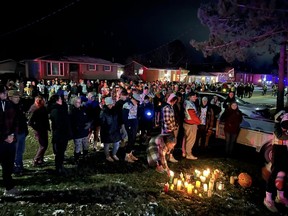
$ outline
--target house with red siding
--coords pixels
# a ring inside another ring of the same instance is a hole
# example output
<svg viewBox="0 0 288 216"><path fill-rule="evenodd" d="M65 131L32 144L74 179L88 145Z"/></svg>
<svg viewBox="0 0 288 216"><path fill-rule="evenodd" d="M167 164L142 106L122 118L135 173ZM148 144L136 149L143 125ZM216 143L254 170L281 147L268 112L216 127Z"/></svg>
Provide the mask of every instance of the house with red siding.
<svg viewBox="0 0 288 216"><path fill-rule="evenodd" d="M172 68L161 68L147 67L135 61L132 61L132 62L126 65L125 66L125 76L130 77L136 76L137 77L142 80L147 82L151 82L156 80L165 81L171 81L169 82L176 81L185 81L185 79L187 79L189 71L185 69L179 68L178 69Z"/></svg>
<svg viewBox="0 0 288 216"><path fill-rule="evenodd" d="M52 79L56 78L74 80L72 81L77 81L81 79L96 80L94 79L111 80L119 79L122 74L125 66L118 63L114 63L103 59L86 56L74 56L52 55L45 56L29 60L24 60L25 64L26 77L30 79L38 79L36 80L45 79Z"/></svg>

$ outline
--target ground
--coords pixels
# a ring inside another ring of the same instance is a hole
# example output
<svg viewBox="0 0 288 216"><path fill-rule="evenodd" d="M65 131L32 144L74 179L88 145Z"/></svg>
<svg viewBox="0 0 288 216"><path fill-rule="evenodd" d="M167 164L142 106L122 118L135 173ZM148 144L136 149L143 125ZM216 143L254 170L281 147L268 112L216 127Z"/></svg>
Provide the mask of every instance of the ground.
<svg viewBox="0 0 288 216"><path fill-rule="evenodd" d="M42 167L32 167L32 160L25 160L26 170L22 176L15 176L18 187L23 193L17 197L10 197L0 196L0 209L1 215L117 215L195 215L203 216L214 215L244 215L256 215L267 216L271 214L262 203L265 193L265 182L262 177L261 170L264 164L263 158L253 148L237 145L237 153L234 158L226 158L224 154L224 143L215 140L205 152L200 153L198 160L194 161L183 159L180 148L176 148L174 153L178 163L169 163L170 169L174 171L176 176L180 177L180 173L193 175L195 168L202 171L208 168L212 171L218 169L221 174L217 181L222 181L225 186L224 191L215 193L209 199L206 193L199 189L197 194L188 195L185 191L168 190L165 194L164 189L165 183L169 182L169 177L165 174L157 173L154 168L148 167L146 159L146 146L137 144L135 154L140 158L137 162L130 164L124 161L124 149L120 148L118 154L120 162L106 162L103 151L91 151L86 159L82 158L79 164L75 164L73 160L73 154L68 151L65 162L68 173L64 176L57 176L54 172L54 156L46 154L46 164ZM243 172L248 173L253 179L252 187L242 188L236 180L234 186L229 183L230 176L237 176ZM288 210L278 205L281 215L287 215ZM192 178L192 183L197 179ZM203 196L199 197L200 192Z"/></svg>

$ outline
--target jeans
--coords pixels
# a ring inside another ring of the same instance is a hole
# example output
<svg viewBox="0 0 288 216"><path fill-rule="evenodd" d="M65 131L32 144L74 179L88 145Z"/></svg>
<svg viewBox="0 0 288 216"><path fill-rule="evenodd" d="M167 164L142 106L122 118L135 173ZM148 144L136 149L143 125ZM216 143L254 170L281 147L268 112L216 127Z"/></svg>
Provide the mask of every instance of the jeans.
<svg viewBox="0 0 288 216"><path fill-rule="evenodd" d="M116 155L120 145L120 144L119 140L118 142L112 143L104 143L104 152L106 157L109 157L110 156L109 151L110 144L113 144L112 154L113 156Z"/></svg>
<svg viewBox="0 0 288 216"><path fill-rule="evenodd" d="M0 162L2 166L2 173L3 183L6 190L10 190L10 189L14 188L14 182L12 176L14 165L15 156L16 148L16 142L10 143L3 141L4 142L0 142Z"/></svg>
<svg viewBox="0 0 288 216"><path fill-rule="evenodd" d="M231 156L234 152L234 149L236 141L238 134L231 133L225 132L226 147L225 150L226 154Z"/></svg>
<svg viewBox="0 0 288 216"><path fill-rule="evenodd" d="M15 162L15 166L18 168L23 169L23 156L25 149L25 144L26 134L24 133L20 133L16 135L17 140L16 145L16 151Z"/></svg>
<svg viewBox="0 0 288 216"><path fill-rule="evenodd" d="M41 162L39 163L43 162L44 158L44 155L48 147L48 130L44 131L33 131L35 132L35 136L39 143L39 147L35 156L34 159L35 162Z"/></svg>

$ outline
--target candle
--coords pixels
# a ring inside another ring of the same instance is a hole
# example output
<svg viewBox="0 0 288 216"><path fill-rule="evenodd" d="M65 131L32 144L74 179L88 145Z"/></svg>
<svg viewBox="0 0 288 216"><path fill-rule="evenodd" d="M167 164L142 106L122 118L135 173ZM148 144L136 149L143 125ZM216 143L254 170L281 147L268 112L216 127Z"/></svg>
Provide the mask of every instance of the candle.
<svg viewBox="0 0 288 216"><path fill-rule="evenodd" d="M200 171L196 169L195 172L196 177L198 177L202 174L201 173Z"/></svg>
<svg viewBox="0 0 288 216"><path fill-rule="evenodd" d="M167 193L169 189L169 183L167 182L164 186L164 192Z"/></svg>
<svg viewBox="0 0 288 216"><path fill-rule="evenodd" d="M174 190L174 184L171 184L170 189L170 190Z"/></svg>
<svg viewBox="0 0 288 216"><path fill-rule="evenodd" d="M218 185L218 190L220 191L224 189L224 186L222 182L219 182Z"/></svg>
<svg viewBox="0 0 288 216"><path fill-rule="evenodd" d="M194 192L196 195L198 193L197 189L195 189Z"/></svg>
<svg viewBox="0 0 288 216"><path fill-rule="evenodd" d="M212 190L208 190L207 196L210 197L212 196Z"/></svg>
<svg viewBox="0 0 288 216"><path fill-rule="evenodd" d="M199 193L199 197L202 197L202 195L203 194Z"/></svg>
<svg viewBox="0 0 288 216"><path fill-rule="evenodd" d="M201 182L200 181L196 181L196 187L199 188L200 188L201 184Z"/></svg>
<svg viewBox="0 0 288 216"><path fill-rule="evenodd" d="M209 184L209 190L213 191L214 187L214 179L210 179Z"/></svg>
<svg viewBox="0 0 288 216"><path fill-rule="evenodd" d="M176 185L177 185L178 179L179 178L174 178L173 184Z"/></svg>
<svg viewBox="0 0 288 216"><path fill-rule="evenodd" d="M207 178L209 175L209 171L208 170L204 170L203 172L203 176Z"/></svg>
<svg viewBox="0 0 288 216"><path fill-rule="evenodd" d="M188 184L188 182L186 180L184 183L184 187L187 188Z"/></svg>
<svg viewBox="0 0 288 216"><path fill-rule="evenodd" d="M206 177L204 176L200 176L200 178L201 182L205 182L206 181Z"/></svg>
<svg viewBox="0 0 288 216"><path fill-rule="evenodd" d="M230 184L234 185L235 180L234 177L235 176L230 176Z"/></svg>
<svg viewBox="0 0 288 216"><path fill-rule="evenodd" d="M206 193L208 189L208 186L205 182L205 184L203 184L203 188Z"/></svg>
<svg viewBox="0 0 288 216"><path fill-rule="evenodd" d="M174 172L170 170L170 179L169 183L172 184L174 176Z"/></svg>
<svg viewBox="0 0 288 216"><path fill-rule="evenodd" d="M190 196L192 193L192 188L193 190L192 185L190 182L187 187L187 192Z"/></svg>
<svg viewBox="0 0 288 216"><path fill-rule="evenodd" d="M181 180L178 180L177 185L177 190L181 190L182 182Z"/></svg>

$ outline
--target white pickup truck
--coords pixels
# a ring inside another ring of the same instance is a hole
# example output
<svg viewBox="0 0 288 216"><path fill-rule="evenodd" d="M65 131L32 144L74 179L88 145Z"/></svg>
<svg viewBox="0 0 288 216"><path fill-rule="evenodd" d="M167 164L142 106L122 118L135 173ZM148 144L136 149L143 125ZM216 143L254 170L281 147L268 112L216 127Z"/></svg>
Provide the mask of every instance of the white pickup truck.
<svg viewBox="0 0 288 216"><path fill-rule="evenodd" d="M271 120L263 120L253 119L246 117L245 117L241 125L241 128L239 134L237 138L237 143L255 148L257 152L261 153L267 162L271 161L272 154L271 149L272 151L272 144L273 134L275 122ZM216 138L225 139L224 128L224 123L219 121L219 119L218 118L216 125Z"/></svg>

